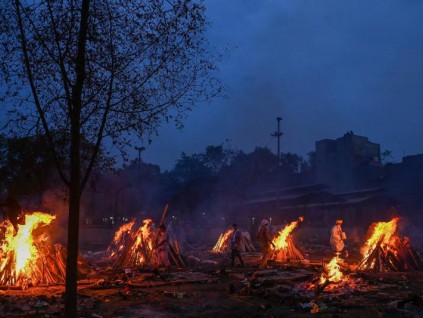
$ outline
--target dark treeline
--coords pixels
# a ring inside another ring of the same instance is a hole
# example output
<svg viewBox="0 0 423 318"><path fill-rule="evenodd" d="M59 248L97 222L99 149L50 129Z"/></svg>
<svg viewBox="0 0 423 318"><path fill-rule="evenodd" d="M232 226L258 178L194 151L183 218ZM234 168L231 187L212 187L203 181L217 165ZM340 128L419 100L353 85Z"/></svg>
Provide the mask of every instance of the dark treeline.
<svg viewBox="0 0 423 318"><path fill-rule="evenodd" d="M208 221L222 218L251 192L266 190L281 186L290 186L303 182L312 175L314 168L314 156L311 152L306 160L295 153L282 153L280 163L277 157L269 148L259 147L248 153L228 148L223 145L207 146L204 152L190 155L183 152L171 170L161 171L158 165L147 163L136 159L118 169L113 168L113 160L103 155L84 194L82 202L83 222L89 223L110 222L112 216L114 223L119 223L123 218L143 215L147 217L158 214L166 203L170 205L173 216L195 222L204 222L206 214ZM66 200L61 182L55 172L53 159L50 155L46 141L42 136L19 138L0 137L0 179L2 190L7 189L20 198L31 198L30 202L34 208L43 208L43 199L46 192L54 189L60 200ZM84 151L91 151L88 144Z"/></svg>

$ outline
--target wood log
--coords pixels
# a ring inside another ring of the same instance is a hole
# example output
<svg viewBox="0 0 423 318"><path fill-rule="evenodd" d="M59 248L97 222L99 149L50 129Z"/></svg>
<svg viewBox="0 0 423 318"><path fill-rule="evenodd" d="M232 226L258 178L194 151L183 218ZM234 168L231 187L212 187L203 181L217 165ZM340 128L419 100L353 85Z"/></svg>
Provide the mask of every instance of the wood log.
<svg viewBox="0 0 423 318"><path fill-rule="evenodd" d="M169 205L167 204L166 204L163 212L161 220L159 224L159 225L164 224L165 217L166 217Z"/></svg>
<svg viewBox="0 0 423 318"><path fill-rule="evenodd" d="M376 246L371 252L368 256L369 257L363 258L363 259L360 263L357 268L357 271L365 269L373 269L372 262L372 260L374 260L378 252L378 248L381 244L383 240L384 236L382 236L376 245Z"/></svg>
<svg viewBox="0 0 423 318"><path fill-rule="evenodd" d="M180 267L185 267L185 265L181 257L180 258L180 254L178 254L172 244L169 244L169 249L175 257L177 261L177 265L182 266Z"/></svg>

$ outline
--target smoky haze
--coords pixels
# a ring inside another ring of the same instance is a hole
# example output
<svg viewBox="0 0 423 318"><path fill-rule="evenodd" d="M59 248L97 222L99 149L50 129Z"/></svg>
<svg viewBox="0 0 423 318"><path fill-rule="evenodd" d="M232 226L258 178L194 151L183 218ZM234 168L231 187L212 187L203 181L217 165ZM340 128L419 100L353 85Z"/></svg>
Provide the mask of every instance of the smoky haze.
<svg viewBox="0 0 423 318"><path fill-rule="evenodd" d="M220 75L226 86L228 97L216 100L209 105L200 105L187 116L184 129L179 131L171 124L161 126L159 134L142 154L143 160L160 164L163 169L170 169L183 151L189 153L202 152L207 145L219 144L228 139L233 147L251 151L256 146L267 146L275 149L276 141L271 139L270 134L276 130L276 116L283 117L282 151L304 155L314 149L314 142L320 139L337 138L350 130L359 135L368 136L370 140L381 144L382 149L392 150L395 160L400 160L402 156L423 152L423 147L419 139L423 134L423 126L419 124L423 116L423 89L423 3L419 1L366 1L362 0L350 1L329 0L319 1L289 0L285 1L219 0L207 0L206 4L211 25L208 34L211 45L222 51L228 48L230 52L222 61Z"/></svg>

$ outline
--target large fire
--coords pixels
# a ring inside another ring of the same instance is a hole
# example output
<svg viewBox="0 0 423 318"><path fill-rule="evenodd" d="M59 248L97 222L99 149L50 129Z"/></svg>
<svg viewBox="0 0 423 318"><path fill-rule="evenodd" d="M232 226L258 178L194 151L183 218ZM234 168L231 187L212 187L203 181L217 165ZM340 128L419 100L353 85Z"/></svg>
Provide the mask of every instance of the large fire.
<svg viewBox="0 0 423 318"><path fill-rule="evenodd" d="M346 270L346 265L343 260L337 254L323 267L323 271L318 280L317 284L311 284L305 288L314 289L315 294L317 295L324 291L330 291L339 290L350 291L354 290L357 286L355 280L344 274L342 270Z"/></svg>
<svg viewBox="0 0 423 318"><path fill-rule="evenodd" d="M154 240L157 232L153 228L153 221L150 219L145 219L142 226L141 226L136 230L134 230L135 224L135 219L121 226L115 234L113 241L110 244L106 252L110 261L113 261L113 266L118 268L125 267L129 267L147 265L152 265L156 264L156 260L154 256Z"/></svg>
<svg viewBox="0 0 423 318"><path fill-rule="evenodd" d="M119 242L124 235L129 232L133 230L132 229L135 224L135 219L123 225L122 225L115 234L113 241L115 242Z"/></svg>
<svg viewBox="0 0 423 318"><path fill-rule="evenodd" d="M234 233L234 229L232 228L230 229L229 229L224 233L220 234L218 240L212 250L211 249L212 253L223 253L227 251L230 245L230 239L233 233Z"/></svg>
<svg viewBox="0 0 423 318"><path fill-rule="evenodd" d="M131 236L130 234L135 224L135 219L123 225L116 231L113 240L109 246L106 251L106 253L109 258L110 259L114 259L118 256L118 252L120 252L125 248L126 242L130 237Z"/></svg>
<svg viewBox="0 0 423 318"><path fill-rule="evenodd" d="M63 281L65 273L64 264L62 258L57 256L62 252L60 246L54 246L48 242L48 235L45 229L41 232L39 229L44 228L51 223L55 218L55 216L40 212L26 213L25 224L20 226L17 233L14 237L14 229L12 225L9 221L3 221L0 225L3 230L3 236L0 241L0 284L7 285L46 283L55 283Z"/></svg>
<svg viewBox="0 0 423 318"><path fill-rule="evenodd" d="M293 243L292 235L291 234L294 229L298 227L299 223L303 221L303 217L299 217L298 221L294 221L284 227L271 242L274 244L274 250L275 258L278 260L299 259L301 260L305 258L301 253L295 246Z"/></svg>
<svg viewBox="0 0 423 318"><path fill-rule="evenodd" d="M419 270L423 268L423 265L418 255L412 247L408 238L404 237L400 237L397 233L399 218L397 217L388 222L379 222L372 225L369 237L361 250L363 257L361 262L356 270L392 271L398 271Z"/></svg>
<svg viewBox="0 0 423 318"><path fill-rule="evenodd" d="M154 222L150 219L145 219L142 226L138 230L135 234L135 239L134 243L131 247L132 254L135 256L134 263L136 265L142 265L146 263L153 263L154 259L153 257L154 241L155 232L153 232L151 228ZM142 251L141 253L137 253L137 251Z"/></svg>
<svg viewBox="0 0 423 318"><path fill-rule="evenodd" d="M287 239L290 235L293 230L299 225L297 224L303 220L302 216L298 219L300 220L294 221L284 227L272 241L275 246L275 249L278 250L287 248L288 244Z"/></svg>
<svg viewBox="0 0 423 318"><path fill-rule="evenodd" d="M332 283L338 283L342 281L344 277L343 273L341 271L341 265L340 265L342 261L338 256L336 256L331 259L331 261L324 266L324 272L322 273L320 277L319 284L322 285L326 283L328 281Z"/></svg>
<svg viewBox="0 0 423 318"><path fill-rule="evenodd" d="M396 232L399 218L397 217L388 222L380 222L373 224L373 227L370 233L370 236L362 248L361 251L363 258L367 258L379 245L383 248L389 248L390 243Z"/></svg>

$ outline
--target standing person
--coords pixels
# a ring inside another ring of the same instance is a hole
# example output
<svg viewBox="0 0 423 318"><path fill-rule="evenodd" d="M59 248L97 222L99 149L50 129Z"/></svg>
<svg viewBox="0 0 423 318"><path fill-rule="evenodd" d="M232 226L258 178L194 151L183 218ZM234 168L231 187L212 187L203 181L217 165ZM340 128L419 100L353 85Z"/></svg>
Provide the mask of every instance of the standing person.
<svg viewBox="0 0 423 318"><path fill-rule="evenodd" d="M159 227L159 229L158 236L156 242L156 250L159 266L163 266L167 268L168 270L170 267L170 262L168 257L169 247L169 235L166 230L166 226L162 223Z"/></svg>
<svg viewBox="0 0 423 318"><path fill-rule="evenodd" d="M18 224L23 225L25 224L25 217L22 212L22 208L18 202L13 196L9 194L6 198L4 202L0 203L0 207L4 208L3 209L3 219L7 219L10 221L14 228L14 236L16 236L18 231Z"/></svg>
<svg viewBox="0 0 423 318"><path fill-rule="evenodd" d="M271 246L271 244L274 248L274 245L270 238L268 231L268 220L264 219L263 219L259 228L259 230L257 234L257 237L259 241L262 252L262 256L259 268L267 268L267 263L270 258L272 253Z"/></svg>
<svg viewBox="0 0 423 318"><path fill-rule="evenodd" d="M336 220L335 225L331 228L330 244L334 253L338 256L340 255L345 246L344 241L345 239L346 241L346 235L344 231L343 233L342 226L343 220Z"/></svg>
<svg viewBox="0 0 423 318"><path fill-rule="evenodd" d="M244 262L242 258L240 253L242 241L242 234L238 229L237 224L233 224L234 233L232 234L231 241L231 266L235 266L235 258L238 258L240 262L241 267L245 266L244 265Z"/></svg>

